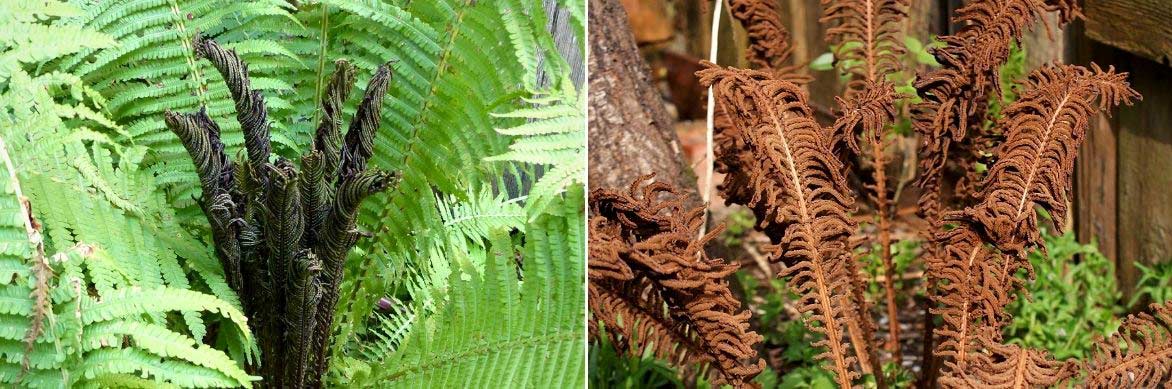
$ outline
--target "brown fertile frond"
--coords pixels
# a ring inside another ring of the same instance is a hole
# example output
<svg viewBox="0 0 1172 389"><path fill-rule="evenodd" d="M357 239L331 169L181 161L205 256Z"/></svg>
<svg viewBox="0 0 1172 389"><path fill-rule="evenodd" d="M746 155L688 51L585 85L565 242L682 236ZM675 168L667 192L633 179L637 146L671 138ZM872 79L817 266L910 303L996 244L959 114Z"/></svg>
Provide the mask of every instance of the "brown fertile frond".
<svg viewBox="0 0 1172 389"><path fill-rule="evenodd" d="M835 60L847 66L842 70L855 76L848 84L848 91L859 91L868 86L868 82L882 82L885 75L899 70L900 64L899 57L905 50L899 36L909 4L909 0L821 0L824 10L820 21L829 25L826 34L826 41L835 47Z"/></svg>
<svg viewBox="0 0 1172 389"><path fill-rule="evenodd" d="M745 57L756 68L773 72L776 77L796 82L807 82L811 79L804 72L802 65L787 65L792 53L789 30L785 28L775 7L775 2L762 0L729 0L728 4L732 16L740 22L747 32L748 40Z"/></svg>
<svg viewBox="0 0 1172 389"><path fill-rule="evenodd" d="M876 82L865 81L857 93L849 94L846 98L836 96L835 99L839 106L840 112L834 124L834 136L844 138L851 151L857 154L864 154L857 141L860 135L871 145L884 143L885 130L889 124L894 122L896 113L895 101L898 97L893 84L883 81Z"/></svg>
<svg viewBox="0 0 1172 389"><path fill-rule="evenodd" d="M983 243L980 236L964 225L941 233L935 239L934 245L943 249L943 255L926 257L928 270L938 286L931 298L934 305L929 312L942 318L942 324L935 328L934 334L940 341L935 347L934 354L943 360L946 371L956 374L969 370L971 355L977 347L974 343L981 328L994 327L1002 319L1004 306L1008 304L1010 296L1002 285L1004 268L1000 262L1005 259Z"/></svg>
<svg viewBox="0 0 1172 389"><path fill-rule="evenodd" d="M1095 66L1090 69L1075 65L1050 65L1032 72L1019 100L1007 107L998 126L1006 136L1006 141L998 150L998 160L990 169L979 204L956 215L950 215L948 219L973 221L990 243L1009 254L1019 254L1027 246L1042 247L1037 225L1037 217L1033 207L1037 205L1050 212L1056 227L1064 226L1071 187L1071 176L1077 151L1083 140L1092 115L1121 103L1129 103L1140 96L1126 82L1126 73L1115 73L1113 68L1105 71Z"/></svg>
<svg viewBox="0 0 1172 389"><path fill-rule="evenodd" d="M788 64L792 50L790 43L790 33L784 26L773 2L762 0L728 0L731 15L741 23L748 33L748 44L745 55L746 59L759 70L771 73L776 78L802 84L813 81L801 64ZM754 156L744 151L742 138L725 109L718 105L714 113L713 145L714 153L718 156L714 161L714 170L726 174L739 175L743 164L750 163Z"/></svg>
<svg viewBox="0 0 1172 389"><path fill-rule="evenodd" d="M1163 383L1166 388L1172 380L1172 300L1161 304L1153 304L1149 307L1154 313L1143 313L1128 316L1117 334L1106 339L1096 339L1096 350L1086 368L1088 372L1085 382L1088 388L1151 387L1156 387Z"/></svg>
<svg viewBox="0 0 1172 389"><path fill-rule="evenodd" d="M860 307L865 304L860 288L862 282L848 247L847 239L856 227L846 214L853 201L848 195L841 164L831 151L829 132L818 126L799 86L759 71L728 68L707 64L708 68L698 73L702 85L713 87L718 102L729 113L745 147L744 152L752 156L741 168L744 174L728 177L719 188L730 203L743 204L753 210L758 220L758 228L766 233L774 244L766 248L770 261L785 263L786 269L780 275L790 277L789 285L801 296L799 310L810 315L807 323L811 330L826 336L814 346L827 348L819 357L830 361L839 386L849 387L859 375L853 368L857 357L871 359L870 331L874 326ZM856 356L852 355L844 336L843 327L849 329Z"/></svg>
<svg viewBox="0 0 1172 389"><path fill-rule="evenodd" d="M923 102L912 107L914 129L921 137L920 176L916 184L922 191L920 201L920 214L930 220L936 220L942 209L939 197L943 171L954 143L963 141L970 128L979 128L984 119L989 93L1000 95L999 67L1008 59L1011 42L1017 39L1047 11L1058 11L1062 25L1079 15L1077 3L1067 0L987 0L972 3L956 11L953 23L966 25L957 34L939 37L946 45L933 51L941 67L919 75L914 85ZM961 155L960 161L972 161L971 156ZM958 154L972 153L969 149Z"/></svg>
<svg viewBox="0 0 1172 389"><path fill-rule="evenodd" d="M978 336L977 343L983 348L970 365L971 367L954 375L940 378L942 386L948 388L1018 389L1051 387L1074 376L1078 370L1075 360L1056 361L1052 359L1047 351L1002 344L995 339L994 332L990 331Z"/></svg>
<svg viewBox="0 0 1172 389"><path fill-rule="evenodd" d="M627 192L601 189L592 190L589 252L590 306L595 319L603 322L614 344L635 355L641 355L644 349L651 347L657 355L685 368L704 363L712 367L707 373L714 384L729 384L738 387L755 387L751 380L764 369L764 361L758 358L754 347L763 338L749 330L750 311L740 309L741 303L732 293L726 280L738 267L721 259L709 259L703 249L706 243L721 232L722 225L697 240L698 231L704 222L702 206L688 211L683 208L683 197L674 189L663 183L651 183L640 189L639 185L652 177L644 176L634 182Z"/></svg>

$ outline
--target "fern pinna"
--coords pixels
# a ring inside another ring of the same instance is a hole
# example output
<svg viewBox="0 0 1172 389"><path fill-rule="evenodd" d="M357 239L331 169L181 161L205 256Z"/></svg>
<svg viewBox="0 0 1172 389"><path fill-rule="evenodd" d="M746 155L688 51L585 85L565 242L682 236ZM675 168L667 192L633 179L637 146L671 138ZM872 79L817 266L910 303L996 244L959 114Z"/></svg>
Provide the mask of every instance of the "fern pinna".
<svg viewBox="0 0 1172 389"><path fill-rule="evenodd" d="M663 183L647 182L654 176L644 176L633 182L627 191L596 189L590 195L589 294L592 335L609 337L612 343L630 353L641 354L647 350L682 367L698 364L707 365L711 384L750 387L752 378L762 371L765 361L757 358L755 346L762 338L748 329L749 312L740 310L740 301L733 295L725 278L738 268L720 259L709 259L703 251L705 244L720 232L720 227L697 239L702 221L703 208L686 210L676 190Z"/></svg>
<svg viewBox="0 0 1172 389"><path fill-rule="evenodd" d="M999 69L1009 56L1011 44L1047 12L1057 12L1062 24L1080 15L1076 4L1068 1L991 0L974 2L958 11L957 20L967 23L958 34L942 38L945 45L934 53L942 67L920 74L913 86L922 101L912 109L913 123L923 139L920 213L929 220L925 258L928 299L920 386L1014 388L1051 386L1082 381L1092 385L1141 385L1166 379L1167 307L1154 307L1156 314L1134 317L1116 338L1102 340L1091 364L1056 359L1044 350L1007 343L1000 333L1011 319L1004 307L1016 298L1033 272L1025 254L1042 249L1036 209L1044 209L1060 224L1065 220L1075 156L1091 116L1139 98L1126 82L1126 75L1094 66L1046 65L1030 74L1017 92L1017 99L993 115L986 110L991 95L1000 101ZM787 36L776 31L781 24L765 22L775 14L769 5L735 1L732 14L750 31L747 57L757 70L728 68L710 64L697 74L702 86L711 86L717 103L714 139L718 170L728 174L719 188L727 202L747 206L757 217L757 228L769 238L768 259L783 263L810 330L819 334L819 356L840 387L860 386L871 373L880 388L889 383L873 344L875 328L848 238L858 231L849 216L854 202L837 146L844 142L854 154L872 161L875 171L860 191L871 197L880 217L880 242L892 201L882 166L900 96L886 76L900 68L896 57L904 50L895 38L909 3L900 1L825 1L829 38L848 84L830 128L816 123L799 79L774 71L776 63L762 53L778 53L784 61L784 42L758 41ZM945 165L955 162L966 174L957 186L978 189L964 198L939 200ZM622 252L611 233L599 228L599 257ZM626 230L656 230L663 223L628 217ZM884 289L890 322L896 322L895 291L888 282ZM898 330L888 333L891 357L898 357ZM599 273L625 274L620 267L599 264ZM641 326L640 332L662 331L673 323ZM891 281L892 267L885 253L877 255ZM975 168L978 161L989 164L988 172Z"/></svg>
<svg viewBox="0 0 1172 389"><path fill-rule="evenodd" d="M343 140L339 135L338 109L349 93L353 79L347 64L341 61L325 95L323 120L315 136L312 151L302 156L300 170L283 157L271 163L268 114L261 91L251 89L248 68L234 51L221 48L216 42L197 36L193 41L196 56L208 59L222 74L235 101L248 158L237 165L226 155L217 124L208 117L205 109L193 114L166 113L166 125L179 136L195 162L203 191L200 203L208 218L218 256L234 291L241 296L249 316L258 324L257 334L263 358L258 367L265 386L319 386L328 365L329 337L346 254L356 242L355 214L363 198L391 187L397 179L396 175L365 167L371 154L381 103L391 77L389 68L382 66L373 78Z"/></svg>

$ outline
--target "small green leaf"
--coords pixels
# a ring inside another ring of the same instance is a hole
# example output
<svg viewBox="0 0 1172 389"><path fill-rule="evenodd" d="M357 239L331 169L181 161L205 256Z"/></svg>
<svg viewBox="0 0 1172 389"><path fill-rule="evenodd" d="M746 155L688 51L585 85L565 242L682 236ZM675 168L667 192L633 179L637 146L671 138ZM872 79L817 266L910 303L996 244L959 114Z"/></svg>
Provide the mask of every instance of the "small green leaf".
<svg viewBox="0 0 1172 389"><path fill-rule="evenodd" d="M828 71L833 69L834 59L834 55L830 52L826 52L821 55L811 62L809 66L812 70L821 71Z"/></svg>

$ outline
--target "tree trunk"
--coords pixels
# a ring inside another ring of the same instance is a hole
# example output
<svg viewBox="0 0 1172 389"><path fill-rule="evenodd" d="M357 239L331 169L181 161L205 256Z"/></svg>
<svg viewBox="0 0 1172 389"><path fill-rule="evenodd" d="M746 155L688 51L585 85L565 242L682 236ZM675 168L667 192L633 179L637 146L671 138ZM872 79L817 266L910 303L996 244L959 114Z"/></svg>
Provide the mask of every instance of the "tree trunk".
<svg viewBox="0 0 1172 389"><path fill-rule="evenodd" d="M624 188L641 175L656 173L656 180L669 183L682 190L687 197L687 206L692 207L700 204L695 175L683 161L680 143L673 129L673 119L668 115L661 97L651 81L649 68L639 52L624 9L618 0L589 0L589 29L597 34L591 34L589 64L589 183L591 188L615 187Z"/></svg>

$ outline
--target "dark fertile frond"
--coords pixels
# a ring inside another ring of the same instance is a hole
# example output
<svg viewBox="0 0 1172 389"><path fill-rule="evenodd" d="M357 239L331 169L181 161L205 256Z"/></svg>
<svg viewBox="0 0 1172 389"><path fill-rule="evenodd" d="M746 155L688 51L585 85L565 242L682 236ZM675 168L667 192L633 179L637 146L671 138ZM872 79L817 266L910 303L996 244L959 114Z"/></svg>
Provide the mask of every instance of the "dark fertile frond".
<svg viewBox="0 0 1172 389"><path fill-rule="evenodd" d="M342 136L340 130L342 122L342 108L353 88L355 77L352 66L344 60L337 60L335 64L335 70L321 98L321 107L322 117L313 139L313 149L320 152L323 162L323 174L327 177L334 177L337 172L341 150Z"/></svg>
<svg viewBox="0 0 1172 389"><path fill-rule="evenodd" d="M740 309L740 302L732 293L726 278L737 270L737 265L706 257L703 249L706 243L722 231L720 226L697 240L698 231L703 223L703 207L685 211L677 191L662 183L652 183L638 187L652 176L645 176L635 181L627 192L599 188L591 192L591 210L589 254L590 306L595 321L602 321L607 335L617 345L629 353L640 356L647 347L653 347L656 355L684 368L690 368L697 364L709 364L708 376L715 385L727 384L739 387L757 387L751 380L764 368L764 360L758 359L754 347L763 338L748 329L751 312Z"/></svg>
<svg viewBox="0 0 1172 389"><path fill-rule="evenodd" d="M235 171L234 164L224 151L224 146L220 139L220 127L208 117L205 108L193 114L181 114L165 110L164 122L179 138L195 164L203 192L200 204L210 224L217 257L226 274L226 280L231 288L239 292L244 288L244 271L241 267L242 255L240 250L239 225L236 221L241 217L239 205L240 197L235 185Z"/></svg>
<svg viewBox="0 0 1172 389"><path fill-rule="evenodd" d="M885 80L885 75L899 71L900 67L899 57L904 53L905 49L899 37L909 4L909 0L820 0L824 9L820 22L830 24L826 31L826 41L835 47L835 61L846 64L844 70L854 76L848 84L848 91L858 91L864 89L868 82L881 82Z"/></svg>
<svg viewBox="0 0 1172 389"><path fill-rule="evenodd" d="M228 276L229 285L240 296L248 316L255 326L263 361L257 366L250 366L270 387L321 387L320 380L328 366L329 336L346 254L357 242L356 214L363 199L396 185L399 174L365 168L372 154L374 134L378 130L381 105L392 75L388 65L381 66L372 78L344 140L338 132L344 102L352 87L354 77L351 66L341 60L322 98L322 119L310 150L300 158L300 171L291 160L280 158L270 164L269 124L263 97L250 87L247 67L233 51L224 49L215 42L198 36L194 39L195 56L209 59L222 74L234 100L245 137L248 160L237 169L224 150L220 137L220 127L202 110L194 114L166 113L165 123L177 134L195 163L203 191L200 204L210 223L217 254Z"/></svg>
<svg viewBox="0 0 1172 389"><path fill-rule="evenodd" d="M379 66L376 72L369 82L362 100L346 134L340 155L341 159L338 173L341 180L365 170L367 162L373 153L374 134L380 123L380 114L383 100L386 94L392 75L390 63Z"/></svg>
<svg viewBox="0 0 1172 389"><path fill-rule="evenodd" d="M1142 313L1128 316L1117 334L1105 339L1096 339L1095 350L1090 361L1086 366L1087 372L1085 382L1088 388L1155 387L1172 382L1172 300L1161 304L1150 304L1151 313Z"/></svg>
<svg viewBox="0 0 1172 389"><path fill-rule="evenodd" d="M239 57L234 50L225 50L217 42L197 34L193 39L194 53L197 58L207 58L223 77L235 103L237 114L237 119L241 126L250 163L255 170L259 171L268 160L271 150L267 107L264 102L264 98L260 91L251 89L251 84L248 74L248 67Z"/></svg>
<svg viewBox="0 0 1172 389"><path fill-rule="evenodd" d="M1008 0L991 0L972 3L956 11L953 23L965 25L957 34L939 37L946 45L933 51L941 67L918 75L915 87L923 102L913 106L913 126L921 138L921 174L916 183L921 188L920 213L930 220L937 220L942 209L939 196L942 176L950 154L965 163L974 161L973 150L955 151L955 143L965 140L968 130L981 127L990 93L1000 96L999 68L1008 59L1011 41L1018 40L1046 11L1058 11L1062 25L1079 15L1077 5L1070 1Z"/></svg>
<svg viewBox="0 0 1172 389"><path fill-rule="evenodd" d="M321 269L321 264L313 253L306 251L302 251L292 264L291 279L291 292L285 314L290 323L288 336L289 348L287 359L290 366L287 371L288 378L287 383L294 387L304 387L311 366L310 359L312 352L314 331L316 327L318 306L322 296L322 286L316 279Z"/></svg>
<svg viewBox="0 0 1172 389"><path fill-rule="evenodd" d="M713 87L718 102L731 116L733 127L738 129L746 149L754 158L741 168L745 174L721 185L720 189L728 202L747 205L758 218L758 228L766 233L774 244L766 249L770 261L784 263L787 269L780 275L790 277L789 284L801 298L800 311L810 314L809 325L811 330L826 336L814 345L827 348L819 357L830 362L840 386L849 387L859 375L854 366L858 358L871 359L870 333L873 327L865 310L860 277L846 241L856 227L846 214L853 201L846 193L846 185L838 159L831 153L829 132L818 126L799 86L791 82L775 79L765 72L720 67L707 63L708 68L698 73L702 85ZM844 332L848 332L855 354L851 353Z"/></svg>

